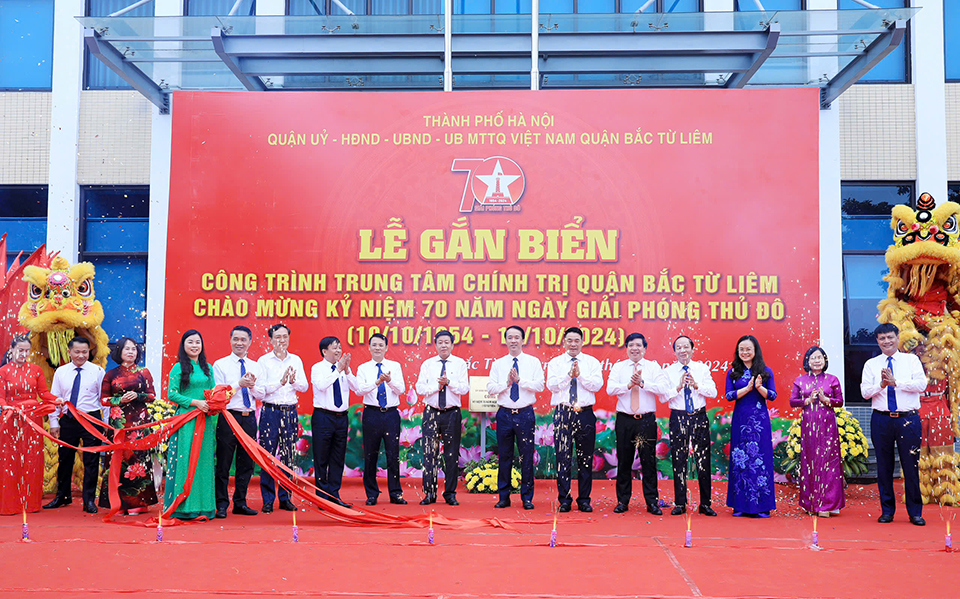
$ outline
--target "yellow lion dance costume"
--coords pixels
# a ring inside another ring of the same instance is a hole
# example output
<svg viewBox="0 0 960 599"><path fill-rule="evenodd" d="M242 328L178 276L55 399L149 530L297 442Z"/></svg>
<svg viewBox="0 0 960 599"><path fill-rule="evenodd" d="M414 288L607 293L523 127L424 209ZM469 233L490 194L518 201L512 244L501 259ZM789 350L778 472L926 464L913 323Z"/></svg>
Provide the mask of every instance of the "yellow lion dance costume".
<svg viewBox="0 0 960 599"><path fill-rule="evenodd" d="M949 201L937 207L930 193L922 193L915 211L905 204L893 207L891 225L894 231L894 244L886 250L885 259L890 272L884 279L888 282L888 297L879 304L879 323L894 323L900 330L899 342L902 350L915 353L921 359L929 379L928 387L922 396L920 413L923 432L919 462L921 494L924 504L957 505L960 501L957 467L960 457L954 451L954 436L960 436L957 413L960 406L960 260L960 205Z"/></svg>
<svg viewBox="0 0 960 599"><path fill-rule="evenodd" d="M90 361L105 367L109 352L107 335L101 327L104 317L102 306L96 299L93 282L95 271L93 264L83 262L71 266L65 258L59 256L54 258L49 269L32 265L24 268L23 280L28 284L27 299L21 306L18 317L20 324L30 331L32 353L30 358L43 368L49 385L56 368L70 361L67 344L75 336L82 336L90 340ZM44 492L54 492L56 484L56 445L48 441L45 448Z"/></svg>

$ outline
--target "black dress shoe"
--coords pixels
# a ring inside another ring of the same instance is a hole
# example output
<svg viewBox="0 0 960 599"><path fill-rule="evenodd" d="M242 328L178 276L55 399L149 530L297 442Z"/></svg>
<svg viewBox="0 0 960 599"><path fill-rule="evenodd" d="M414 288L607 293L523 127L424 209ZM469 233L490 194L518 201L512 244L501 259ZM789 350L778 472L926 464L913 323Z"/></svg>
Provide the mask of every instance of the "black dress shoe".
<svg viewBox="0 0 960 599"><path fill-rule="evenodd" d="M523 508L526 510L533 510L535 506L534 505L532 501L523 501Z"/></svg>
<svg viewBox="0 0 960 599"><path fill-rule="evenodd" d="M243 504L237 505L235 504L232 510L233 514L251 516L259 514L257 511Z"/></svg>
<svg viewBox="0 0 960 599"><path fill-rule="evenodd" d="M502 509L510 507L511 503L510 500L499 500L494 506L495 509Z"/></svg>
<svg viewBox="0 0 960 599"><path fill-rule="evenodd" d="M278 507L282 510L289 511L297 511L296 506L289 500L281 500Z"/></svg>
<svg viewBox="0 0 960 599"><path fill-rule="evenodd" d="M345 508L352 509L353 505L346 502L345 502L338 498L331 498L330 501L340 506Z"/></svg>
<svg viewBox="0 0 960 599"><path fill-rule="evenodd" d="M72 504L72 499L65 497L58 496L47 504L43 505L43 509L53 509Z"/></svg>
<svg viewBox="0 0 960 599"><path fill-rule="evenodd" d="M427 495L420 501L420 505L429 505L435 503L436 503L436 496L434 495Z"/></svg>
<svg viewBox="0 0 960 599"><path fill-rule="evenodd" d="M911 516L910 519L911 524L913 524L919 526L925 526L926 523L923 517L919 516Z"/></svg>
<svg viewBox="0 0 960 599"><path fill-rule="evenodd" d="M881 514L881 515L878 519L878 523L889 523L893 522L893 515L891 514Z"/></svg>
<svg viewBox="0 0 960 599"><path fill-rule="evenodd" d="M217 508L215 512L215 518L220 519L225 519L227 516L227 511L225 507L220 507L222 508Z"/></svg>
<svg viewBox="0 0 960 599"><path fill-rule="evenodd" d="M684 514L686 511L686 506L684 505L676 505L671 511L671 515L675 516Z"/></svg>
<svg viewBox="0 0 960 599"><path fill-rule="evenodd" d="M98 509L96 505L93 501L84 502L83 511L87 513L94 514L98 513Z"/></svg>
<svg viewBox="0 0 960 599"><path fill-rule="evenodd" d="M593 510L592 506L588 503L581 503L583 504L578 504L578 509L580 512L589 513L593 511Z"/></svg>
<svg viewBox="0 0 960 599"><path fill-rule="evenodd" d="M567 504L565 503L559 505L558 511L562 513L570 512L571 510L571 504Z"/></svg>
<svg viewBox="0 0 960 599"><path fill-rule="evenodd" d="M703 515L714 517L718 514L709 506L702 504L698 507L698 512Z"/></svg>
<svg viewBox="0 0 960 599"><path fill-rule="evenodd" d="M657 505L648 505L646 509L650 513L654 515L662 515L662 509Z"/></svg>
<svg viewBox="0 0 960 599"><path fill-rule="evenodd" d="M448 505L453 506L457 506L460 504L459 503L455 496L450 496L452 497L445 497L445 501Z"/></svg>
<svg viewBox="0 0 960 599"><path fill-rule="evenodd" d="M628 507L627 505L619 502L613 510L613 512L619 514L628 511Z"/></svg>
<svg viewBox="0 0 960 599"><path fill-rule="evenodd" d="M391 504L402 505L407 505L408 503L402 496L398 496L396 497L392 497L390 498L390 502Z"/></svg>
<svg viewBox="0 0 960 599"><path fill-rule="evenodd" d="M373 506L377 505L377 498L373 497L368 497L365 504L368 506Z"/></svg>
<svg viewBox="0 0 960 599"><path fill-rule="evenodd" d="M274 509L272 504L266 504L262 506L261 512L265 514L271 513L275 510Z"/></svg>

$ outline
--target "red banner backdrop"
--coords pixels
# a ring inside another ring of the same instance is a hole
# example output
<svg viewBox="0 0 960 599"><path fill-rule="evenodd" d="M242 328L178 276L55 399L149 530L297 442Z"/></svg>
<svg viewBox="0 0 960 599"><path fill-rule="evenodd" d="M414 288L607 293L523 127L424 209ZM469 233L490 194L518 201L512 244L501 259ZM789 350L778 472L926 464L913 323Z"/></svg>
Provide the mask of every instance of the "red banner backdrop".
<svg viewBox="0 0 960 599"><path fill-rule="evenodd" d="M471 375L487 375L492 360L506 353L501 330L513 323L528 329L528 351L545 362L562 352L562 329L577 324L587 333L584 350L609 365L624 357L623 336L637 330L649 339L648 360L673 362L672 340L683 333L697 341L695 359L711 362L722 395L724 374L741 334L755 334L778 381L782 408L805 349L819 339L818 224L818 89L738 91L650 90L539 92L376 93L175 93L165 309L165 370L172 366L181 332L194 327L204 334L210 361L227 354L229 329L241 323L255 330L253 356L270 350L265 328L281 320L292 329L290 350L302 357L307 370L321 358L316 344L324 335L338 335L357 365L370 358L365 344L374 331L388 335L389 357L400 362L410 389L439 329L450 329L458 339L455 353L469 361ZM611 410L614 403L601 392L599 406ZM308 412L312 396L301 396L301 412ZM546 392L538 401L541 412L549 407Z"/></svg>

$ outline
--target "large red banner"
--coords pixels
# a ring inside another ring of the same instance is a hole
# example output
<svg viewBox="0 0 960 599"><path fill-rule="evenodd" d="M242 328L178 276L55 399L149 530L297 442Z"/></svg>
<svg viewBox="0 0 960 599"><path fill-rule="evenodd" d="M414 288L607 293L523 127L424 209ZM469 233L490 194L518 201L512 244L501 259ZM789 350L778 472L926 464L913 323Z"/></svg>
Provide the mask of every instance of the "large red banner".
<svg viewBox="0 0 960 599"><path fill-rule="evenodd" d="M819 339L818 208L818 89L659 90L415 93L175 93L165 312L165 370L172 364L182 330L198 328L204 335L210 360L228 354L229 329L241 323L255 330L254 356L269 350L266 327L282 321L292 329L290 350L302 357L307 369L321 358L316 344L324 335L338 335L358 365L370 357L364 346L372 333L384 332L390 341L389 357L401 363L410 389L439 329L451 329L458 341L455 353L468 360L471 375L487 375L492 360L506 353L501 331L513 323L527 329L527 351L545 362L562 352L562 330L575 324L586 332L585 350L609 366L624 357L623 337L638 330L650 341L646 357L664 364L673 361L672 341L682 333L696 340L696 359L710 362L722 394L725 373L740 335L755 334L776 377L783 407L805 350ZM614 403L601 392L599 406L610 410ZM538 406L545 412L550 398L544 392ZM304 412L312 401L309 393L300 398Z"/></svg>

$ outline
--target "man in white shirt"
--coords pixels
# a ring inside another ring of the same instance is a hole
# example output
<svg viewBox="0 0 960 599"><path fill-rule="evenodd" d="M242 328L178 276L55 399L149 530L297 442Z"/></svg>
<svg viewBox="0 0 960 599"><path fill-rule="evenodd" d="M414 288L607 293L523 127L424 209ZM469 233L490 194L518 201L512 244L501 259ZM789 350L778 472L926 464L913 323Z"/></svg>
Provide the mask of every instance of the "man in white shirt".
<svg viewBox="0 0 960 599"><path fill-rule="evenodd" d="M682 335L674 341L673 348L678 361L663 369L664 391L660 401L668 402L671 410L669 424L671 452L674 476L675 506L671 512L672 516L686 513L687 491L686 483L690 444L692 443L698 475L700 502L698 510L701 515L717 516L711 505L711 477L709 421L706 411L706 399L717 397L717 389L709 367L704 363L692 361L695 345L690 337Z"/></svg>
<svg viewBox="0 0 960 599"><path fill-rule="evenodd" d="M656 448L657 439L656 406L657 395L663 392L660 366L655 362L644 359L648 343L642 334L635 332L626 336L624 344L627 358L615 364L612 368L608 379L607 392L609 396L617 399L615 429L616 437L617 467L616 490L618 503L614 509L615 513L627 512L632 494L633 466L635 455L639 454L642 479L642 488L647 511L655 515L662 515L659 502Z"/></svg>
<svg viewBox="0 0 960 599"><path fill-rule="evenodd" d="M461 412L462 402L461 397L470 391L466 361L452 354L454 337L448 330L441 330L434 336L437 355L428 359L422 364L415 388L416 392L424 397L424 406L422 432L423 440L423 483L424 497L420 505L428 505L436 502L438 489L437 472L441 441L443 448L445 486L443 496L447 504L454 506L459 505L456 495L459 472L459 455L461 443L462 421Z"/></svg>
<svg viewBox="0 0 960 599"><path fill-rule="evenodd" d="M524 509L534 510L534 445L535 415L533 406L536 401L536 393L544 391L544 372L540 360L522 352L526 332L518 325L512 325L505 330L505 340L509 353L492 364L487 385L488 394L497 396L499 408L496 416L498 456L498 487L499 499L494 508L505 508L510 506L510 495L515 441L520 454L521 485L520 494Z"/></svg>
<svg viewBox="0 0 960 599"><path fill-rule="evenodd" d="M103 406L101 402L102 384L105 372L103 368L89 360L90 342L85 337L77 336L67 343L71 362L59 367L55 372L50 392L59 398L63 404L50 415L50 431L52 435L73 446L79 446L82 441L84 447L100 446L102 442L85 429L68 410L65 404L70 403L78 410L98 419L103 419ZM59 445L58 458L57 492L55 499L43 506L47 510L71 504L71 482L76 450ZM95 453L83 452L84 476L82 486L83 512L98 513L95 498L98 479L100 455Z"/></svg>
<svg viewBox="0 0 960 599"><path fill-rule="evenodd" d="M357 368L357 393L363 396L362 434L364 457L363 482L367 498L366 505L375 506L380 492L377 480L377 467L382 442L386 460L388 490L391 504L406 505L407 501L403 498L399 472L400 398L404 391L403 375L400 364L384 358L388 348L387 340L384 335L378 333L371 336L368 346L372 359Z"/></svg>
<svg viewBox="0 0 960 599"><path fill-rule="evenodd" d="M884 323L875 328L876 339L882 353L866 362L862 371L861 393L864 398L872 401L871 436L877 460L877 473L881 507L880 523L891 523L897 506L893 487L894 444L898 450L903 479L907 512L911 523L920 526L926 525L922 515L922 500L920 491L918 464L922 433L922 428L919 415L920 395L927 387L927 379L921 362L916 355L898 352L899 329L891 323Z"/></svg>
<svg viewBox="0 0 960 599"><path fill-rule="evenodd" d="M340 499L348 432L348 412L351 389L357 393L357 382L350 368L351 353L343 353L340 340L336 337L328 336L320 340L319 347L323 359L312 367L311 378L313 389L313 400L312 431L315 483L322 497L344 507L352 507Z"/></svg>
<svg viewBox="0 0 960 599"><path fill-rule="evenodd" d="M212 367L216 385L231 385L235 393L226 407L246 434L253 439L257 438L256 400L263 397L257 395L255 385L259 372L259 365L246 355L252 342L252 332L247 326L235 326L230 333L231 354L216 361ZM247 505L246 497L248 486L254 470L254 462L240 444L225 418L219 418L217 426L216 472L215 476L216 518L226 518L229 505L228 487L230 467L236 460L235 475L235 488L233 496L233 514L255 516L258 512Z"/></svg>
<svg viewBox="0 0 960 599"><path fill-rule="evenodd" d="M310 388L301 359L288 351L291 330L285 324L274 324L267 330L274 350L262 356L258 361L260 374L255 383L255 394L264 399L259 422L259 443L268 452L275 455L285 466L292 467L293 449L297 439L299 428L297 413L297 392L305 392ZM279 508L289 512L297 509L290 499L289 491L281 486L278 493L276 481L267 473L261 471L260 484L264 513L272 513L274 499L279 495Z"/></svg>
<svg viewBox="0 0 960 599"><path fill-rule="evenodd" d="M580 512L592 512L591 500L593 461L596 439L596 417L592 409L596 402L595 393L603 387L602 367L597 359L582 352L583 332L579 327L570 327L564 332L563 341L566 352L548 362L546 386L551 393L551 405L554 409L554 432L559 512L571 511L572 497L570 492L573 449L575 444L578 472L578 490L577 505Z"/></svg>

